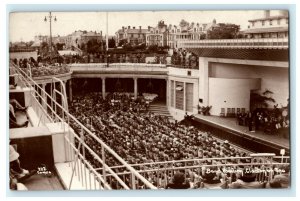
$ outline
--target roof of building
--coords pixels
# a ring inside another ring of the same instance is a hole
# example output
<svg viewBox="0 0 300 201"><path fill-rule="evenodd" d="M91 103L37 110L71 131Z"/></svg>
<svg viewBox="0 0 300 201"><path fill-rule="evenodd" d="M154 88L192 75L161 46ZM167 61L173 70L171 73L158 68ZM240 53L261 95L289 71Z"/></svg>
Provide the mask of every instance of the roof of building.
<svg viewBox="0 0 300 201"><path fill-rule="evenodd" d="M201 57L225 58L238 59L254 60L275 61L289 61L289 50L287 49L229 49L207 48L186 48L187 50L192 52L198 56Z"/></svg>
<svg viewBox="0 0 300 201"><path fill-rule="evenodd" d="M126 32L129 33L145 33L149 30L147 29L141 29L137 28L139 29L126 29Z"/></svg>
<svg viewBox="0 0 300 201"><path fill-rule="evenodd" d="M98 37L103 36L99 33L96 33L91 31L83 34L81 35L83 36L100 36Z"/></svg>
<svg viewBox="0 0 300 201"><path fill-rule="evenodd" d="M248 22L254 22L258 21L271 20L284 19L288 19L288 16L280 15L276 16L272 16L261 18L256 19L248 20Z"/></svg>
<svg viewBox="0 0 300 201"><path fill-rule="evenodd" d="M269 27L267 28L257 28L244 30L244 33L267 33L280 32L284 32L288 31L288 27Z"/></svg>
<svg viewBox="0 0 300 201"><path fill-rule="evenodd" d="M132 29L125 28L123 32L123 29L119 29L116 33L117 33L121 34L126 32L129 33L143 33L144 34L148 32L148 29L143 29L135 28L137 29L130 28Z"/></svg>

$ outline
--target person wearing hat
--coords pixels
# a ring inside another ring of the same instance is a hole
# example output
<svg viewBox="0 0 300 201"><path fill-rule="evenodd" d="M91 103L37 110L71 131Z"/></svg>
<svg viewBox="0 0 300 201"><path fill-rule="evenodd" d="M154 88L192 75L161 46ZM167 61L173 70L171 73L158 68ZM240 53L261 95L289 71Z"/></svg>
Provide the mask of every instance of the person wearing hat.
<svg viewBox="0 0 300 201"><path fill-rule="evenodd" d="M179 172L177 173L173 176L173 180L172 182L167 184L166 189L186 189L190 188L190 183L187 182L185 178L185 175L183 173Z"/></svg>
<svg viewBox="0 0 300 201"><path fill-rule="evenodd" d="M245 167L242 174L237 175L238 179L234 182L228 185L229 188L232 189L257 189L264 188L266 184L261 182L256 181L256 174L250 171L247 171L247 168Z"/></svg>

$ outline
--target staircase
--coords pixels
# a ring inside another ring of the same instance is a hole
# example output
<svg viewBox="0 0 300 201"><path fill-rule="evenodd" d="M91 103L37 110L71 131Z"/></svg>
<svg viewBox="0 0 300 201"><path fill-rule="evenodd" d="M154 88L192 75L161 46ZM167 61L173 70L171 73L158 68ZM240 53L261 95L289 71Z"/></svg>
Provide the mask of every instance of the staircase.
<svg viewBox="0 0 300 201"><path fill-rule="evenodd" d="M174 120L172 116L171 116L165 103L161 102L157 102L155 101L151 103L150 102L149 111L154 113L160 115L168 117L170 121Z"/></svg>

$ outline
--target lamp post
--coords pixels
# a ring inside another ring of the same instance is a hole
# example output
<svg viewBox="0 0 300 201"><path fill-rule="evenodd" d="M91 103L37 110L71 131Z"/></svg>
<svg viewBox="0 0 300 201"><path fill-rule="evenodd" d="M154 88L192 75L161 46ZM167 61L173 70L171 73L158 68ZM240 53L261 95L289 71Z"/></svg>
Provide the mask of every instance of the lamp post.
<svg viewBox="0 0 300 201"><path fill-rule="evenodd" d="M53 16L52 16L51 12L49 12L49 16L45 16L44 21L47 22L47 18L49 18L50 26L50 54L52 54L52 18L54 17L54 22L58 21L57 20L56 16Z"/></svg>
<svg viewBox="0 0 300 201"><path fill-rule="evenodd" d="M110 56L111 55L107 53L107 67L109 67L109 64L110 60L109 62Z"/></svg>

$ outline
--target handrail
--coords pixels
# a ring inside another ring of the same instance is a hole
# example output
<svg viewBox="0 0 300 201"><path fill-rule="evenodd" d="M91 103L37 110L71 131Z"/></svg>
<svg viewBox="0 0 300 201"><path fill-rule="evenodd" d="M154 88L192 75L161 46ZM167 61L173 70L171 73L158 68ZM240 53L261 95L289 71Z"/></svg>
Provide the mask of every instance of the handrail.
<svg viewBox="0 0 300 201"><path fill-rule="evenodd" d="M246 157L226 157L208 158L198 158L188 159L178 160L164 161L147 163L129 164L133 167L140 166L148 166L146 165L156 166L168 164L189 163L194 162L192 163L199 162L197 163L209 160L212 161L225 160L223 161L232 160L249 159L253 159L258 158L260 157L254 157L248 156ZM288 159L291 157L287 156L273 156L272 154L272 159ZM225 165L241 165L239 164L220 164L220 166ZM124 166L114 166L110 168L121 168ZM263 155L263 157L269 157L269 155ZM249 165L251 163L243 163ZM278 164L274 162L273 162L271 163L274 164ZM213 165L211 166L216 166L217 164ZM279 164L283 164L283 163L278 163ZM254 163L252 164L256 164L258 163ZM288 163L284 163L285 164L287 164ZM100 167L99 169L101 169Z"/></svg>
<svg viewBox="0 0 300 201"><path fill-rule="evenodd" d="M203 48L207 47L222 48L226 47L227 48L261 48L265 49L274 48L284 48L284 49L288 48L288 43L289 39L287 38L263 38L251 39L245 38L247 39L216 39L194 40L190 40L178 41L178 48Z"/></svg>
<svg viewBox="0 0 300 201"><path fill-rule="evenodd" d="M103 155L106 152L110 154L117 160L125 167L129 170L133 177L138 179L144 183L148 188L153 189L158 189L148 181L141 175L123 159L100 139L93 133L81 123L72 115L68 112L68 109L64 107L57 103L55 99L52 97L36 83L35 82L32 78L25 74L24 74L22 79L24 79L23 81L25 85L32 88L32 85L35 86L40 89L43 94L44 92L46 96L50 98L51 102L53 102L60 108L61 112L67 116L68 122L71 120L75 123L80 127L82 132L84 132L103 147L102 151ZM122 185L125 189L127 189L126 185L112 170L91 148L82 141L83 146L89 151L92 155L97 156L98 161L103 165L105 169L115 176L115 180L116 178ZM57 114L53 110L52 106L48 106L50 105L44 100L42 96L38 94L34 89L32 93L37 93L38 95L45 103L50 109L52 113L53 114L62 122L64 122L65 118L64 117L62 118ZM15 69L21 74L25 73L24 72L16 66L14 65ZM73 136L79 141L83 140L77 136L74 132ZM69 141L71 146L73 146L72 142L70 141ZM54 78L54 80L58 80L60 79ZM44 110L43 110L46 114L48 112ZM32 96L37 100L36 97ZM69 140L71 139L67 139L67 141Z"/></svg>

